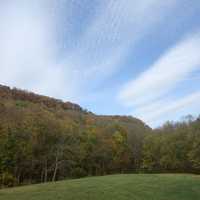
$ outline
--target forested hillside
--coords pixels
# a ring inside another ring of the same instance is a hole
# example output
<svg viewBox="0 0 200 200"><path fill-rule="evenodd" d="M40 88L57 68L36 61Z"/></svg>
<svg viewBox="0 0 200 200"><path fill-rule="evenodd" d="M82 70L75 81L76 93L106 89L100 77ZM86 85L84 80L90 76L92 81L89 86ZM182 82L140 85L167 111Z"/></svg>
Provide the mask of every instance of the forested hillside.
<svg viewBox="0 0 200 200"><path fill-rule="evenodd" d="M148 172L200 172L200 120L190 120L179 123L169 123L158 129L153 130L138 119L128 116L99 116L85 110L78 105L69 102L65 103L59 100L16 89L12 89L4 86L0 86L0 187L44 182L84 176L101 175L116 173L122 173L143 171Z"/></svg>

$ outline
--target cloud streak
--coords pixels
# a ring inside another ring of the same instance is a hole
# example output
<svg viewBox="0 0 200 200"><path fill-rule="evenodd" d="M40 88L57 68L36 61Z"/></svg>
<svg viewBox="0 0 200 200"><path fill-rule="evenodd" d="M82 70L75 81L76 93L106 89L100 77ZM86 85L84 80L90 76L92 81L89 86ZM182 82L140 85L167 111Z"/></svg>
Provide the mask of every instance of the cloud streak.
<svg viewBox="0 0 200 200"><path fill-rule="evenodd" d="M120 63L129 52L129 47L140 40L146 34L159 22L164 19L165 14L175 5L177 1L169 0L167 3L159 0L139 1L134 2L131 0L126 1L122 0L103 0L99 3L91 3L90 7L86 0L83 3L87 6L84 6L79 2L71 0L55 1L56 0L28 2L18 0L13 3L13 1L5 1L1 2L0 26L0 71L1 69L0 79L1 83L24 88L45 94L73 100L85 94L91 86L90 81L95 82L95 85L100 84L120 68ZM94 14L85 22L86 10L90 11L91 7L96 8ZM84 27L80 34L74 36L73 32L78 27ZM82 22L85 26L81 26Z"/></svg>
<svg viewBox="0 0 200 200"><path fill-rule="evenodd" d="M71 73L68 69L67 63L60 64L58 39L59 36L58 31L60 31L60 17L59 13L60 9L55 0L43 1L37 0L33 2L23 1L16 0L18 1L7 1L1 2L0 15L0 72L0 78L1 84L9 85L31 90L42 94L54 96L58 98L62 98L73 99L75 89L73 84L70 81ZM66 7L66 15L66 19L68 16L68 10ZM66 22L65 26L69 26Z"/></svg>
<svg viewBox="0 0 200 200"><path fill-rule="evenodd" d="M140 105L145 104L151 101L153 101L161 97L171 90L176 87L178 83L179 83L190 75L194 71L200 68L200 58L199 54L200 50L200 32L185 38L180 42L170 49L160 58L151 66L137 78L129 82L124 86L119 95L120 100L125 104L130 106L133 105Z"/></svg>
<svg viewBox="0 0 200 200"><path fill-rule="evenodd" d="M138 77L136 79L132 80L124 85L119 94L119 99L123 104L132 108L133 114L138 116L145 120L148 123L152 124L159 119L161 119L165 116L170 112L174 113L178 110L189 107L193 103L197 104L200 98L200 94L199 92L174 100L176 101L168 100L168 93L172 91L179 85L184 81L190 78L192 73L200 69L200 58L199 54L200 50L200 32L196 33L185 37L173 47L166 52L151 66Z"/></svg>
<svg viewBox="0 0 200 200"><path fill-rule="evenodd" d="M199 107L200 105L200 92L195 92L176 100L170 101L165 100L164 102L157 102L150 106L147 106L143 108L136 110L135 109L135 114L137 114L139 118L140 117L145 120L145 122L152 125L152 126L156 126L160 124L161 121L163 121L163 116L168 116L177 115L178 112L180 117L180 115L186 115L189 113L185 113L188 111L193 109L191 108ZM196 110L197 112L200 110Z"/></svg>
<svg viewBox="0 0 200 200"><path fill-rule="evenodd" d="M99 8L98 15L87 28L81 38L77 46L74 50L68 57L71 62L75 64L77 70L84 71L86 79L90 78L101 79L107 77L120 68L120 63L129 52L131 47L152 30L155 26L158 23L164 19L170 9L177 4L177 1L168 0L167 3L159 0L140 1L134 2L130 0L126 1L122 0L115 1L113 0L102 1L102 5Z"/></svg>

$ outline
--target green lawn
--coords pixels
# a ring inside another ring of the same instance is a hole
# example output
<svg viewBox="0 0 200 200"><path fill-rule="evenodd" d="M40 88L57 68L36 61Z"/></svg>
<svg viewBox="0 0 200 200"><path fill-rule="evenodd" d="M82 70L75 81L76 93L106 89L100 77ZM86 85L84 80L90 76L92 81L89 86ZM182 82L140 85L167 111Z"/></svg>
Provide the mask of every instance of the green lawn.
<svg viewBox="0 0 200 200"><path fill-rule="evenodd" d="M200 176L190 175L164 174L152 175L154 174L142 174L134 175L115 175L100 177L85 178L81 179L73 180L62 181L54 183L34 185L9 189L0 190L0 200L200 200Z"/></svg>

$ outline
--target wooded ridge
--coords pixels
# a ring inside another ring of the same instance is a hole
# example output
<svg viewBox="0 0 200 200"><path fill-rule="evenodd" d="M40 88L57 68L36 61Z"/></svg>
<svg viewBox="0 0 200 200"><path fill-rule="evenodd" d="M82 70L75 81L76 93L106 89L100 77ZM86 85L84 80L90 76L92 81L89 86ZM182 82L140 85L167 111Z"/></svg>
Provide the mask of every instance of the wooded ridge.
<svg viewBox="0 0 200 200"><path fill-rule="evenodd" d="M140 172L189 172L200 173L200 119L195 119L189 118L185 121L174 123L168 123L157 129L153 130L140 120L130 116L100 116L85 110L78 105L70 102L65 102L52 98L35 94L31 92L21 90L0 85L0 187L4 187L25 184L37 183L86 176L101 175L117 173Z"/></svg>

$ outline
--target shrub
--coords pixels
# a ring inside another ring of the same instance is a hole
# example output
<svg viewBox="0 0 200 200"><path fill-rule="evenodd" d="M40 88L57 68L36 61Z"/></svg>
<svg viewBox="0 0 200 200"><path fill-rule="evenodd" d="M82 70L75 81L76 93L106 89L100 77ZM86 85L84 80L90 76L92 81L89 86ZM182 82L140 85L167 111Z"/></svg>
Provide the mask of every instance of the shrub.
<svg viewBox="0 0 200 200"><path fill-rule="evenodd" d="M72 169L71 174L72 177L75 178L79 178L87 176L87 172L83 169L79 167Z"/></svg>
<svg viewBox="0 0 200 200"><path fill-rule="evenodd" d="M11 187L15 185L16 184L16 180L14 176L11 174L7 172L6 172L2 174L1 173L0 180L0 184L4 187Z"/></svg>

